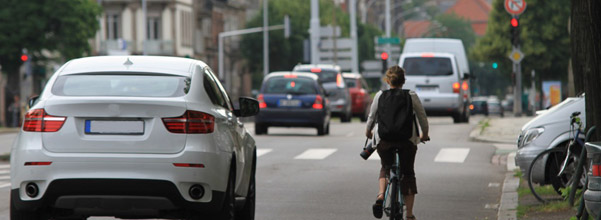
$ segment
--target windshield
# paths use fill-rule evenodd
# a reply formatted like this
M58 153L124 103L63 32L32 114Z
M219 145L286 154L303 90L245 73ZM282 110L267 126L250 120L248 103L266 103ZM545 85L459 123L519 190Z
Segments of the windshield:
M60 76L52 88L52 93L56 95L67 96L114 96L137 97L175 97L185 95L189 89L190 80L185 77L177 76L136 75L67 75L65 76Z
M425 57L415 57L411 58L406 58L403 64L403 68L405 69L407 75L416 75L435 76L439 76L452 75L453 71L451 61L449 58Z
M346 85L348 88L352 88L356 87L356 80L354 79L346 79L344 80L346 84Z
M276 77L271 78L265 83L263 91L264 94L316 94L317 92L315 85L313 80L306 78L292 78Z

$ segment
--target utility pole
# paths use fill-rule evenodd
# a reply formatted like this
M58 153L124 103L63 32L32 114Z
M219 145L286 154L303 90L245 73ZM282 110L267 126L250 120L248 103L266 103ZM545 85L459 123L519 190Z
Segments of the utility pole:
M352 72L359 73L359 69L358 50L357 27L356 18L356 0L350 0L350 8L349 6L350 14L350 20L351 28L350 26L351 34L350 32L352 42L351 51Z
M311 64L318 64L319 62L319 56L318 45L320 38L320 31L319 8L319 0L311 0L311 11L310 28L310 32L311 54Z
M391 36L391 16L390 14L391 4L390 0L386 0L385 11L385 24L386 38L390 38ZM392 45L388 44L386 46L386 52L387 54L391 54L391 46ZM390 59L388 59L387 62L388 62L388 66L390 66Z
M264 60L263 65L264 69L263 73L265 77L269 72L269 48L268 41L269 43L268 26L268 0L263 0L263 51L263 58Z

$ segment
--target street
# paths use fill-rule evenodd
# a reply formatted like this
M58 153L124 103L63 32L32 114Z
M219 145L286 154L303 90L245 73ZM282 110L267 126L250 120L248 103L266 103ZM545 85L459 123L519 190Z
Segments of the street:
M269 135L256 136L258 150L257 193L256 219L264 220L277 219L373 219L371 208L377 194L377 180L379 169L379 162L376 152L366 161L359 157L365 138L364 134L365 124L357 121L342 124L336 118L331 125L331 134L327 136L316 136L316 129L292 128L269 128ZM495 152L495 147L490 144L468 141L468 135L482 117L472 117L470 124L453 124L450 117L429 117L432 141L419 145L415 168L419 192L416 197L415 214L419 219L496 219L502 183L505 173L504 166L492 165L491 160ZM6 161L0 164L0 202L0 219L9 219L9 167ZM13 140L16 134L3 134L0 141L1 149L10 149L8 138ZM253 135L253 123L247 123L246 126Z

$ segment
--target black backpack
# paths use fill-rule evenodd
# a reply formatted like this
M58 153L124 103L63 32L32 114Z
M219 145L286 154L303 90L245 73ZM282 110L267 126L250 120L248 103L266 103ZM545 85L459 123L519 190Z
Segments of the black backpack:
M383 90L378 101L377 117L379 137L383 140L388 141L396 141L409 140L413 135L413 126L415 115L414 117L412 102L409 90L395 89Z

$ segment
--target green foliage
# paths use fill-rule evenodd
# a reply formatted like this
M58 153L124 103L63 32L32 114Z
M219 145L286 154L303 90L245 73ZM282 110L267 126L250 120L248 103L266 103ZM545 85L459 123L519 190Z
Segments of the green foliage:
M466 48L470 48L475 42L476 36L471 26L471 22L453 13L449 14L441 14L435 17L433 25L438 26L431 29L431 30L427 35L427 37L435 37L454 38L462 40Z
M567 76L568 61L570 56L570 40L567 30L570 13L570 7L566 7L564 3L560 1L529 0L527 10L519 17L520 27L520 34L519 34L521 49L525 56L522 62L522 73L529 73L534 69L539 73L544 75L544 79L560 79L565 80ZM507 57L512 48L510 41L510 21L511 17L505 10L503 4L504 0L494 0L492 4L486 35L476 41L476 45L470 53L470 57L474 60L488 62L499 62L501 71L504 76L509 78L512 71L511 62ZM526 77L527 74L523 74L524 79L524 83L529 83L530 77Z
M295 1L283 0L269 0L269 24L274 25L283 23L283 19L285 15L290 15L291 35L287 40L284 36L283 31L271 31L269 34L269 57L270 71L289 71L297 64L303 62L303 41L310 38L308 31L310 27L310 0L299 0ZM263 59L262 53L263 49L263 38L262 33L244 35L241 44L242 55L248 58L250 70L253 74L253 88L259 88L262 79ZM333 1L327 0L320 0L320 22L322 26L331 24L335 17L336 25L341 27L342 37L349 37L350 27L350 21L348 13L333 5ZM360 24L358 21L357 27L359 46L359 60L373 59L373 40L375 36L380 36L381 32L377 28ZM247 22L247 28L258 27L262 26L263 18L263 13L261 12ZM336 10L334 18L333 10Z
M0 9L0 54L0 64L5 72L15 72L21 64L20 57L22 48L26 48L35 61L43 58L40 51L45 50L59 53L66 59L76 58L90 52L90 48L88 40L94 36L99 27L99 23L97 19L101 12L101 8L95 1L85 0L54 0L50 1L40 0L23 1L19 0L4 0Z

